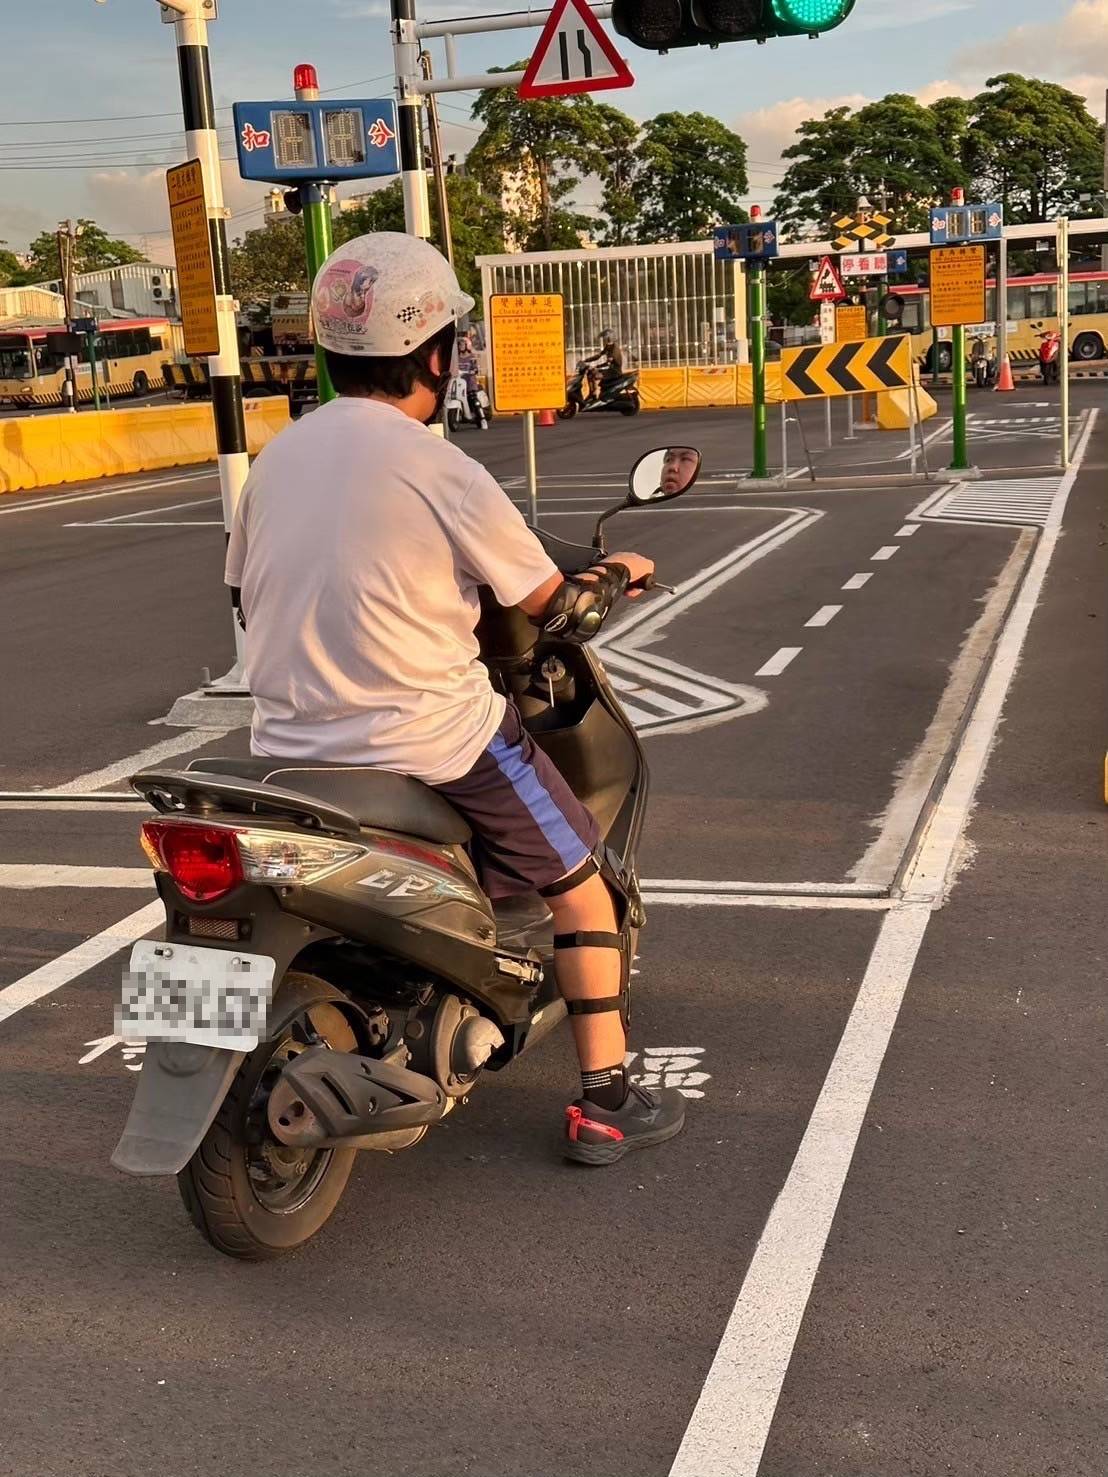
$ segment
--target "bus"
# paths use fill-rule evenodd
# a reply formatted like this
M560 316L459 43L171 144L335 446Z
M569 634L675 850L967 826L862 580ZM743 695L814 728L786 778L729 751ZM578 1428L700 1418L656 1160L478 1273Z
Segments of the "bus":
M1058 305L1058 272L1009 277L1007 292L1008 321L1007 349L1013 367L1037 364L1042 337L1059 330ZM1069 359L1085 364L1108 358L1108 271L1071 272L1069 280ZM913 356L925 369L932 368L932 329L930 319L930 295L927 286L895 286L892 290L905 301L899 329L912 335ZM967 356L975 339L983 336L990 350L995 350L997 292L994 278L986 281L986 321L966 328ZM949 373L952 362L951 329L939 328L938 370Z
M110 400L122 395L141 395L164 386L163 362L177 355L181 336L180 325L161 318L104 321L100 323L94 341L97 378L101 396ZM0 328L0 404L29 407L63 404L65 366L63 324ZM78 400L86 403L93 399L92 365L89 360L87 341L83 335L76 370Z

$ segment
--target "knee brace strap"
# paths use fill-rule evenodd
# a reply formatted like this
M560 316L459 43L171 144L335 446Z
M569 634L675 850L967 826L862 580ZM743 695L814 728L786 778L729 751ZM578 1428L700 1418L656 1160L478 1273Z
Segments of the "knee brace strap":
M567 1015L590 1015L624 1010L627 998L626 990L617 995L566 1001Z
M545 887L537 888L538 895L543 898L559 896L569 891L599 872L599 866L593 857L589 856L575 869L565 877Z
M624 934L596 931L579 931L574 933L556 934L553 939L554 950L587 947L597 947L623 950L625 946L625 938Z

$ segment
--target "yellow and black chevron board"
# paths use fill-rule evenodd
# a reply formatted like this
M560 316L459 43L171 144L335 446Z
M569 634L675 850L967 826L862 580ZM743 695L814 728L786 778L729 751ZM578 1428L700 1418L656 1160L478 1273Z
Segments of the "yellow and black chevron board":
M783 350L781 357L782 397L788 401L886 390L907 387L911 381L910 339L906 334Z

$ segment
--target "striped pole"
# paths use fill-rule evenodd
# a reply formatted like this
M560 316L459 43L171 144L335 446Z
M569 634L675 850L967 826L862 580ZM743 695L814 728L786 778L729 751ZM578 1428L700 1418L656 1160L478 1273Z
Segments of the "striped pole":
M214 12L211 0L169 0L177 16L175 24L187 157L200 159L212 247L220 353L208 358L225 533L229 534L233 517L249 470L235 309L231 286L215 109L212 92L206 18ZM220 692L245 691L241 678L242 633L237 620L233 620L236 660L233 670L213 684Z
M406 232L424 239L430 239L431 228L427 179L424 163L422 132L422 96L415 85L422 77L419 40L416 33L415 0L390 0L398 114L398 137Z

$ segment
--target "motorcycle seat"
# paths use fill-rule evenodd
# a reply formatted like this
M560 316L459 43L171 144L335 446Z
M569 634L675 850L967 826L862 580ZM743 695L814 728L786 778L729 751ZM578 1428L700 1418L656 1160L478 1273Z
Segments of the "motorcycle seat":
M187 770L273 785L327 802L345 810L363 825L407 834L445 845L462 844L471 838L471 829L463 817L443 796L413 777L378 768L331 763L272 759L207 757L191 761Z

